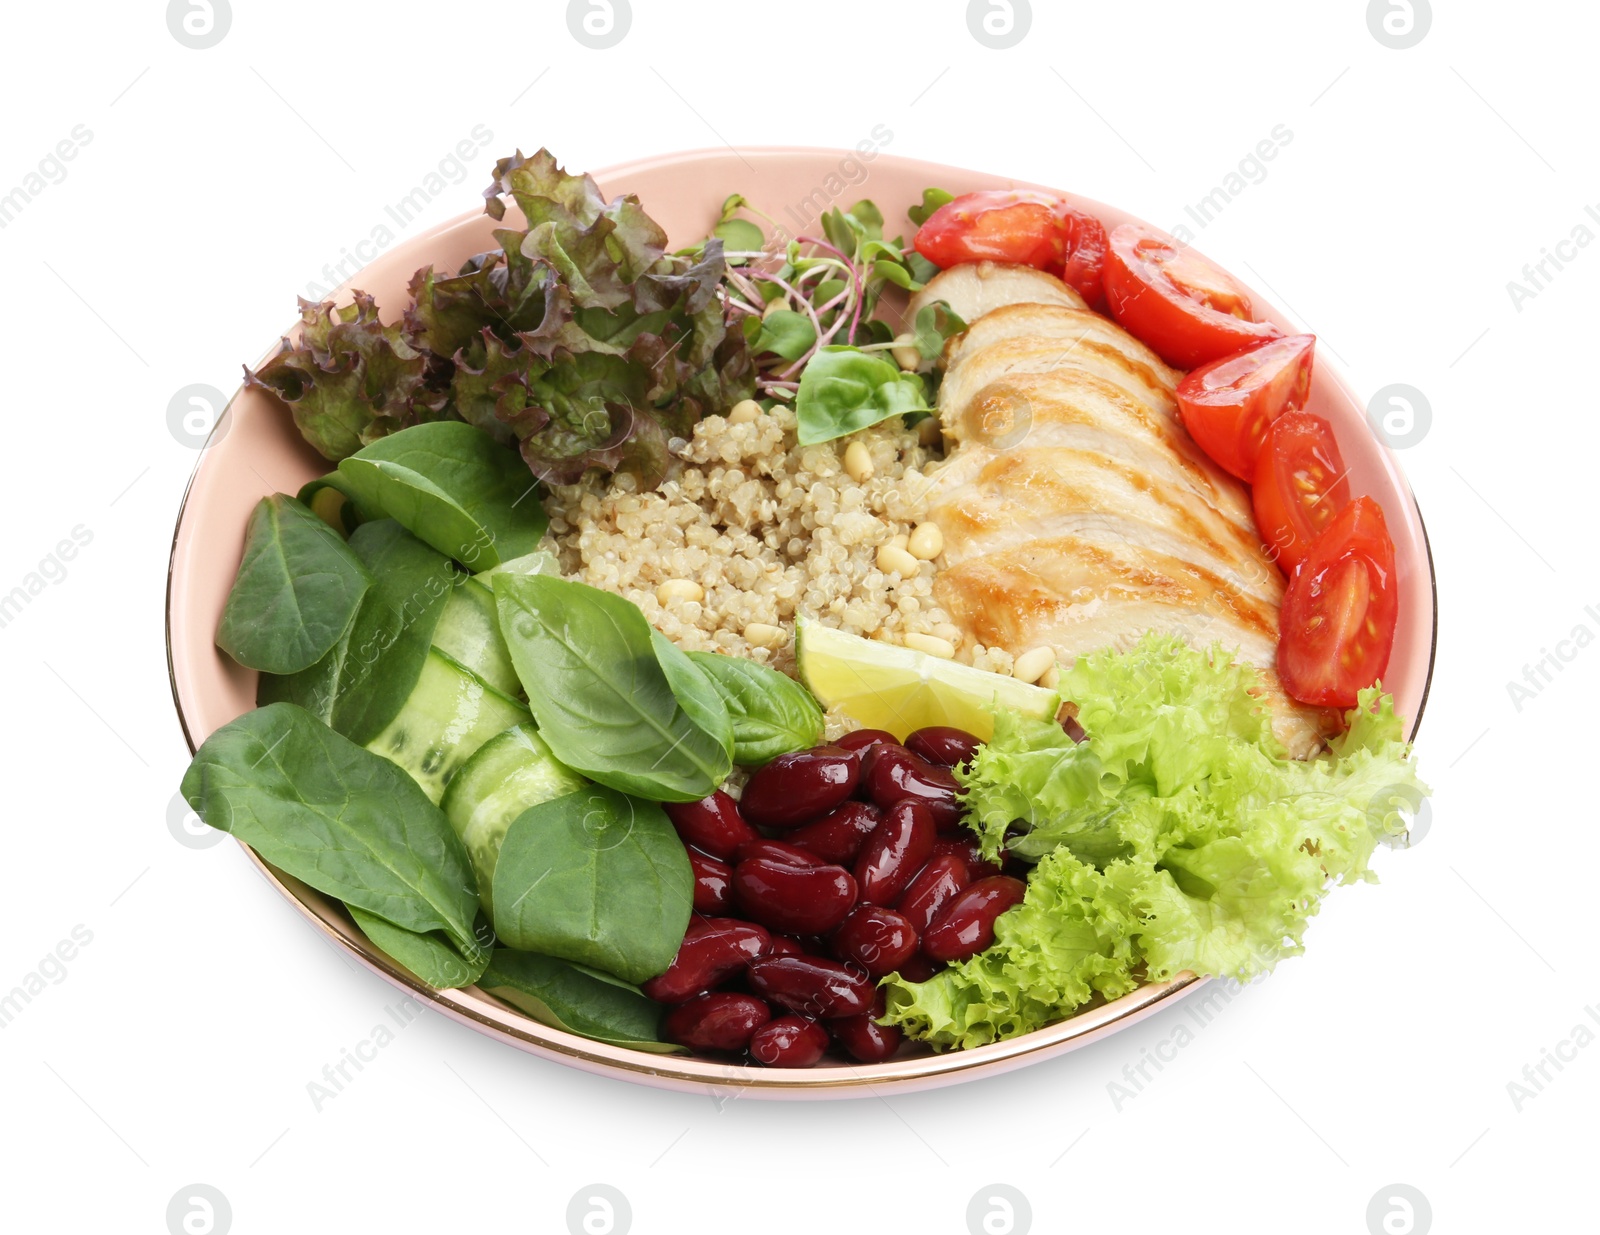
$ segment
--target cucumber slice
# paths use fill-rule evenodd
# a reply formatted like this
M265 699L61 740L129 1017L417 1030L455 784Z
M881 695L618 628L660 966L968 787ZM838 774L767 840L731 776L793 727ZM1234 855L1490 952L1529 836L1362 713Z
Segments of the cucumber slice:
M432 645L502 693L514 697L521 693L522 688L499 628L493 591L475 578L466 578L453 592L433 632Z
M452 778L440 805L464 844L475 871L484 912L493 920L489 892L501 844L510 825L529 807L575 792L585 785L583 778L556 760L531 724L515 726L486 741Z
M430 648L423 670L409 697L390 723L366 748L391 760L410 773L434 803L439 803L451 778L486 741L509 727L532 722L527 708L487 684L438 649Z

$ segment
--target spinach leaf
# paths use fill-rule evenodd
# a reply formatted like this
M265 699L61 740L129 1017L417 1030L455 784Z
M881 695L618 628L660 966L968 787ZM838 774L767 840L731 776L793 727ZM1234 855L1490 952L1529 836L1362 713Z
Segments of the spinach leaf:
M514 576L499 574L493 578L500 625L541 735L559 761L595 781L653 801L695 801L712 793L731 771L731 736L715 724L710 731L697 722L715 719L707 703L696 695L685 707L657 656L648 624L637 607L621 597L578 583L540 575Z
M528 808L511 824L502 843L492 882L495 933L508 946L593 966L635 983L663 973L676 956L691 914L694 878L684 846L660 807L597 785Z
M281 674L304 670L326 654L348 629L373 578L340 536L299 501L281 494L262 499L250 516L242 562L224 609L216 640L220 647L245 667Z
M478 981L490 959L490 949L478 943L464 954L442 931L422 933L406 930L355 906L346 906L356 925L378 948L434 989L448 989L469 986Z
M548 523L538 497L536 484L519 455L471 425L450 421L417 425L376 441L340 463L339 476L364 508L397 519L416 536L474 571L481 571L535 550Z
M822 348L808 363L801 376L795 404L798 423L798 440L801 445L811 445L842 437L894 416L931 411L922 379L914 373L904 373L889 360L853 347L836 345Z
M734 747L734 734L731 715L721 693L689 656L659 632L651 630L650 638L657 660L678 703L695 727L716 740L732 761Z
M518 1008L544 1024L605 1043L660 1053L680 1053L684 1049L658 1039L662 1007L632 987L608 976L551 957L497 948L480 981L481 988Z
M783 673L748 659L711 653L688 652L689 659L701 669L722 698L732 720L734 739L733 762L743 766L761 766L779 755L812 747L821 740L824 728L824 712L808 690Z
M420 678L436 626L451 593L462 578L447 558L411 535L397 521L387 519L361 525L350 537L350 548L372 574L376 582L363 599L354 622L343 638L317 664L287 678L263 675L257 695L261 704L284 701L297 704L361 746L375 738L396 716Z
M907 213L912 222L920 228L940 207L955 199L952 194L940 188L926 188L923 193L921 204L910 207Z
M182 795L203 820L251 845L266 861L315 888L404 929L420 933L441 930L464 952L477 947L474 923L479 906L465 849L442 813L403 769L342 737L293 704L277 703L247 713L216 732L202 745L182 780Z

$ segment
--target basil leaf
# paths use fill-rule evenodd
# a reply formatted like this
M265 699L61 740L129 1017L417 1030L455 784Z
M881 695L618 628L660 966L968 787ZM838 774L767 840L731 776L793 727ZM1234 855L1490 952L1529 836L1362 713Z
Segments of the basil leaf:
M354 622L339 643L316 664L287 678L263 674L258 691L259 703L293 702L361 746L380 734L396 716L420 678L436 626L452 591L462 579L447 558L411 535L398 522L388 519L362 525L350 536L350 548L373 575L376 582L363 599Z
M809 316L790 310L784 309L770 312L760 319L758 331L751 345L751 351L757 354L771 353L792 361L798 359L811 349L817 339L816 331Z
M305 669L326 654L348 629L373 578L336 532L297 500L280 494L261 499L248 521L243 559L225 607L215 641L242 666L283 675Z
M545 1024L601 1042L659 1053L680 1053L685 1049L658 1039L662 1007L633 988L612 978L551 957L497 948L480 981L480 987Z
M799 445L811 445L842 437L897 415L931 411L922 379L915 374L903 373L894 363L851 346L825 346L810 360L802 374L796 400Z
M944 190L936 188L926 188L923 193L921 204L908 208L907 215L913 223L920 227L941 207L954 199L953 195Z
M374 442L340 463L338 475L366 510L397 519L416 536L472 570L481 571L535 550L548 523L538 498L535 481L519 454L470 424L452 421L417 425Z
M693 801L709 795L725 780L732 766L730 746L722 733L704 730L677 697L653 646L652 631L639 609L621 597L575 582L544 576L512 576L495 575L494 586L501 629L542 737L562 764L617 790L655 801Z
M216 732L201 746L182 781L182 795L203 820L251 845L266 861L315 888L407 930L422 933L441 930L464 951L476 947L474 924L479 905L465 850L443 814L404 769L342 737L293 704L277 703L247 713Z
M664 972L678 952L691 914L694 878L685 849L661 808L597 785L530 807L507 830L493 876L494 925L497 936L508 946L594 966L632 982L640 982Z
M660 633L652 630L650 638L657 660L680 706L698 729L715 739L732 761L734 747L734 733L731 715L721 694L706 675L688 655Z
M490 950L479 942L465 954L441 931L418 933L398 927L359 908L346 905L347 909L356 925L379 949L434 989L449 989L469 986L477 982L490 960Z
M744 658L711 653L688 652L689 659L701 669L721 696L732 720L734 739L733 762L743 766L761 766L779 755L816 746L824 732L824 712L808 690L788 676L769 667Z

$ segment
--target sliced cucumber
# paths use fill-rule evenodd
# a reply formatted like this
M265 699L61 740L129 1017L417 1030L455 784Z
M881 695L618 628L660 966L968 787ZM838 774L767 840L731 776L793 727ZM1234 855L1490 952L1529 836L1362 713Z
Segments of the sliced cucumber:
M521 693L522 688L499 628L494 595L489 587L469 577L458 586L451 596L433 632L432 645L503 694L514 697Z
M409 697L390 723L366 748L391 760L409 772L434 802L438 804L451 778L486 741L509 727L532 722L527 708L486 683L437 648L430 648L423 670Z
M501 844L510 825L528 808L582 789L585 780L557 761L531 724L512 727L485 742L452 778L440 805L465 846L474 869L485 914L493 920L489 892Z

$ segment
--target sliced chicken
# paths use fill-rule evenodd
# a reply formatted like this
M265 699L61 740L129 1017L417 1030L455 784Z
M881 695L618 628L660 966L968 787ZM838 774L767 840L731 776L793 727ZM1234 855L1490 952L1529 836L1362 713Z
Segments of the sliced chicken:
M937 275L919 292L912 296L907 309L906 323L913 324L920 309L936 301L945 301L956 314L969 325L996 308L1022 302L1082 309L1088 307L1077 292L1055 277L1029 267L990 262L980 262L952 267Z
M1190 440L1177 416L1173 393L1179 375L1115 323L1061 299L998 301L1064 286L1033 271L955 267L932 280L966 296L968 330L948 343L938 410L947 441L956 445L945 465L930 477L929 516L942 529L945 547L935 594L970 642L1020 652L1050 645L1065 662L1100 648L1129 648L1149 631L1177 634L1199 648L1220 643L1260 669L1276 734L1293 755L1311 755L1337 723L1333 714L1300 706L1284 695L1275 672L1282 576L1261 550L1245 488L1215 466Z

